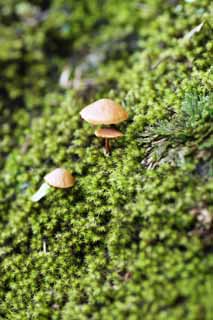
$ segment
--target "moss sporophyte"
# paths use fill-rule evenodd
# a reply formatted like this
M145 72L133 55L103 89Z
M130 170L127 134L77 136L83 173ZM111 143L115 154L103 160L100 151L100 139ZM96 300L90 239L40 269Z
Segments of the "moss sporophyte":
M75 178L70 174L70 172L65 169L61 168L58 168L52 171L44 177L45 182L41 185L38 191L33 195L31 199L33 202L37 202L47 194L51 188L52 187L59 188L63 189L72 187L73 186L75 182Z
M122 106L112 100L108 99L100 99L89 105L84 108L80 113L81 117L88 122L94 125L108 125L117 124L121 122L128 119L128 114ZM114 129L110 128L106 128L102 129L95 130L95 136L105 138L105 143L104 150L106 155L109 155L111 149L109 139L114 138L122 137L122 133Z

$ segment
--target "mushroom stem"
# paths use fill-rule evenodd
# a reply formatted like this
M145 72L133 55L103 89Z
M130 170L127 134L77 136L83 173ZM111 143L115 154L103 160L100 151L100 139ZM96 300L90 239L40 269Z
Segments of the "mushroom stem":
M51 187L46 183L43 183L38 190L31 198L32 201L35 202L39 201L42 198L47 194Z
M106 154L109 154L111 149L110 144L110 142L108 138L105 138L105 148Z

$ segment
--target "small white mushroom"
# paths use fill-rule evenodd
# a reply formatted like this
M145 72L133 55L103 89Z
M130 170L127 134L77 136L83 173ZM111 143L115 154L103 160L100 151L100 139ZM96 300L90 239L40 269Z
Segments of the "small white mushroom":
M69 66L65 66L60 76L59 83L59 84L61 87L66 89L71 87L72 83L69 79L70 79L71 70Z

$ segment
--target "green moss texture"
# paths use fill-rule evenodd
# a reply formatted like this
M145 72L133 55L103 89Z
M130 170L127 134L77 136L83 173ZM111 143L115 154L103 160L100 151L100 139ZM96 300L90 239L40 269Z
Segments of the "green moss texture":
M0 319L11 320L82 320L89 319L100 320L211 320L213 316L213 249L212 245L213 193L213 8L210 0L90 0L72 0L36 1L0 0L0 173ZM100 98L111 98L125 107L129 114L129 119L116 127L125 134L114 142L111 157L104 156L102 148L103 141L94 136L94 127L82 120L78 114L83 107ZM73 188L65 190L54 189L37 204L29 199L42 183L43 176L56 167L64 167L75 174L76 183ZM70 81L61 84L61 73L68 68Z

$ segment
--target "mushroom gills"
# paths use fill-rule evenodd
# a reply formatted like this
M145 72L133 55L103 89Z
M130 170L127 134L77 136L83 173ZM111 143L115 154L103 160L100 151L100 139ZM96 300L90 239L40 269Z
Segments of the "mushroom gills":
M40 187L36 193L31 197L31 199L33 202L37 202L47 194L51 188L45 181Z

